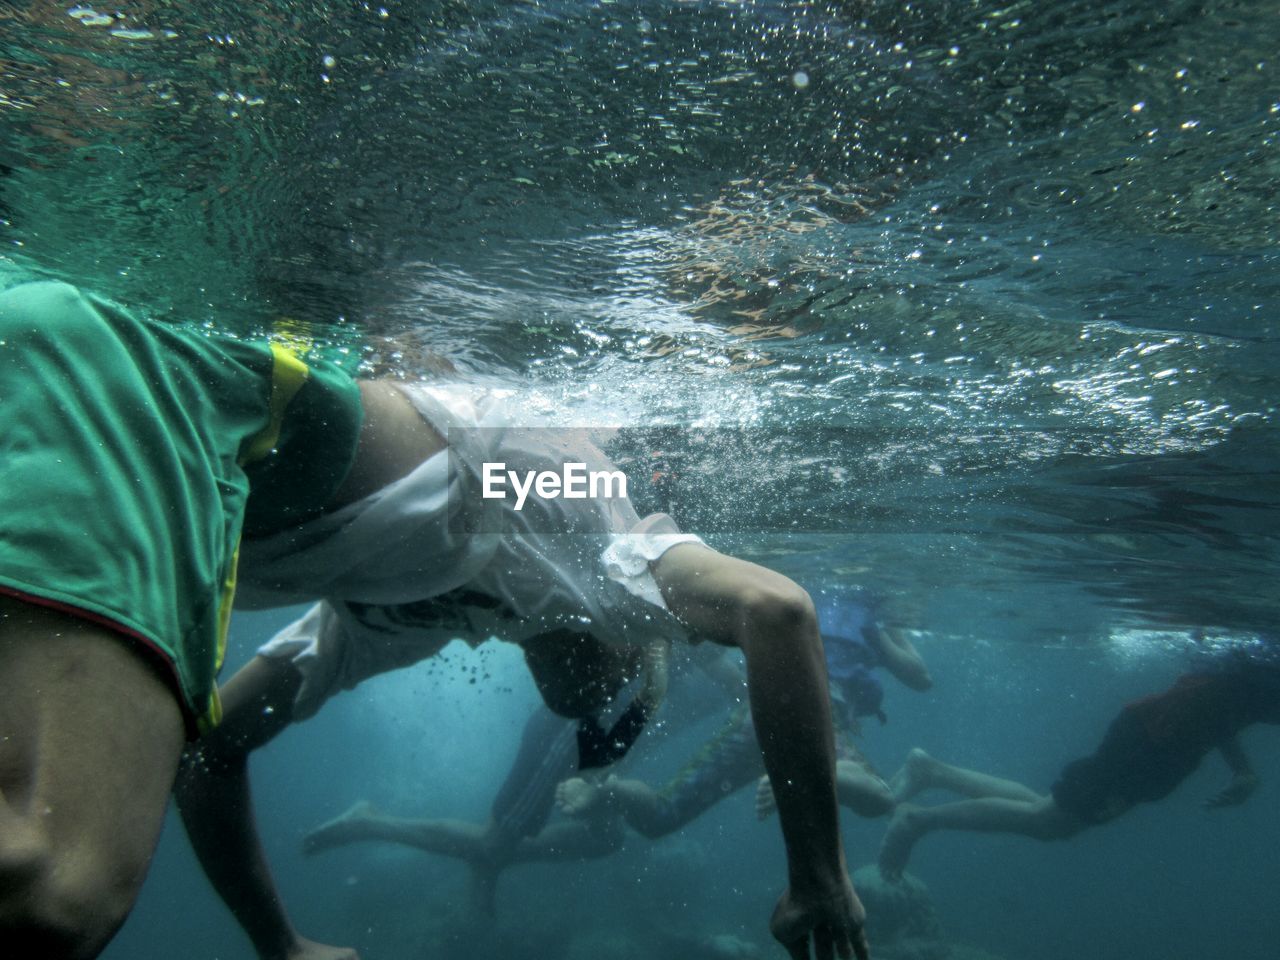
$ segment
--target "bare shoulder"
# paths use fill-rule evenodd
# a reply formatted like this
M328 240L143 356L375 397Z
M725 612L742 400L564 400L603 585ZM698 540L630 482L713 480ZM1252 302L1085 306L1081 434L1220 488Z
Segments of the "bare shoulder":
M360 380L359 385L364 416L355 463L330 507L335 507L356 501L407 475L427 459L446 448L447 442L420 414L406 395L391 380Z

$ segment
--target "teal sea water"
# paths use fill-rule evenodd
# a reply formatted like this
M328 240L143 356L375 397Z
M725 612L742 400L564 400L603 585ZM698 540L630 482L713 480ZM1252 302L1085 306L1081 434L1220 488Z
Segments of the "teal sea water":
M1123 703L1159 690L1211 651L1265 648L1277 622L1280 340L1276 183L1280 175L1280 23L1270 2L826 2L667 0L511 2L131 0L110 4L0 3L0 273L70 279L165 319L248 335L272 329L315 340L356 367L415 378L440 354L466 372L527 388L563 424L693 428L749 437L679 518L720 547L777 568L817 592L857 585L889 598L936 679L924 696L886 681L887 724L865 723L862 750L888 776L912 747L1046 790L1066 761L1091 752ZM479 930L457 922L468 879L458 862L381 844L303 857L302 833L363 797L398 815L484 819L536 696L516 652L492 645L362 685L265 749L254 764L260 825L296 924L312 938L357 946L366 960L484 955L535 960L784 955L768 941L766 918L785 878L777 827L755 821L750 789L736 793L682 832L593 863L514 866L500 884L497 918ZM909 869L926 887L941 933L927 945L881 944L879 956L971 957L957 943L1009 960L1275 957L1280 735L1258 726L1243 737L1262 784L1247 805L1207 813L1199 805L1226 783L1226 767L1213 755L1169 798L1065 843L948 832L922 840ZM205 884L174 820L135 912L106 957L249 960L253 951ZM718 725L676 703L639 745L630 773L661 783ZM288 619L285 613L240 616L232 629L233 668ZM873 862L886 822L844 815L850 867Z

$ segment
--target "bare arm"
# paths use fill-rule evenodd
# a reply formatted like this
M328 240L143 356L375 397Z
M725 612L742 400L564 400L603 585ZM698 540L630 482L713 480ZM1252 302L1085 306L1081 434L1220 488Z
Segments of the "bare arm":
M237 919L263 960L359 960L355 950L325 946L302 938L292 926L278 894L254 821L247 766L249 752L269 741L291 722L292 706L300 679L292 665L256 657L223 687L224 720L214 733L187 751L175 788L175 797L193 847L212 885Z
M406 395L388 381L360 380L359 386L364 414L356 457L348 474L326 509L333 510L363 498L410 473L428 458L447 447L445 440L422 418Z
M188 751L174 792L193 847L210 881L241 924L263 960L357 960L355 951L313 943L296 934L281 902L254 823L247 767L250 752L275 737L292 719L292 704L301 678L291 666L257 658L223 686L224 721L212 735ZM328 509L353 502L408 474L427 458L445 447L445 442L418 413L406 396L390 382L361 380L359 384L364 414L356 460Z
M841 956L868 956L862 925L864 913L850 883L839 834L834 739L824 657L815 614L807 594L787 578L765 568L716 553L698 545L681 544L671 549L654 566L654 575L672 611L691 629L713 640L741 648L745 656L752 713L766 768L775 787L779 814L788 859L789 885L773 915L772 930L795 958L808 957L810 937L821 954L834 946Z
M871 632L886 669L896 678L911 689L923 692L931 689L933 682L927 667L922 658L903 630L895 627L875 627Z

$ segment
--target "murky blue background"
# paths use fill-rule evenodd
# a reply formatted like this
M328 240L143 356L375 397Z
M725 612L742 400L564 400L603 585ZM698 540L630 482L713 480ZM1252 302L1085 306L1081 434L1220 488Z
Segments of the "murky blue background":
M704 497L735 515L716 545L770 564L814 588L857 582L887 594L914 624L938 685L927 697L891 689L889 726L867 731L865 751L888 774L912 745L1046 788L1064 762L1089 751L1125 700L1159 689L1185 668L1192 636L1245 642L1276 624L1277 207L1280 21L1271 2L593 2L124 2L103 6L23 1L0 4L0 268L78 281L158 316L248 334L274 329L316 338L356 366L415 377L427 351L529 391L563 423L749 428L788 441L816 438L812 456L747 459L726 489L709 482ZM299 926L313 937L358 944L366 958L462 955L646 957L663 955L652 924L765 940L764 921L783 880L776 827L756 825L744 793L678 836L589 866L518 867L505 879L494 943L452 945L443 928L465 885L457 864L373 846L302 860L300 833L364 795L401 814L483 816L533 696L512 651L488 651L511 692L473 688L457 665L416 669L363 686L263 752L255 767L263 830ZM947 935L1010 958L1273 956L1277 769L1274 730L1245 735L1264 785L1247 807L1205 815L1196 805L1226 778L1214 758L1170 800L1064 845L947 834L927 839L911 867L931 888ZM136 913L109 958L251 956L171 828ZM654 779L670 774L714 720L657 741L635 768ZM237 622L233 656L242 662L281 620L258 616ZM882 824L847 822L850 864L871 860ZM808 534L754 534L789 518Z

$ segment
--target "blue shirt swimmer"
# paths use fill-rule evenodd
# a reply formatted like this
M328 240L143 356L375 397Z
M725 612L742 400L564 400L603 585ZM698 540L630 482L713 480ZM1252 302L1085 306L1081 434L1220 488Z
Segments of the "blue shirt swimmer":
M884 689L872 671L885 664L876 632L880 629L871 618L869 609L862 604L833 602L819 606L819 615L833 709L838 711L837 724L855 730L861 717L876 716L883 725L888 719L883 709Z

